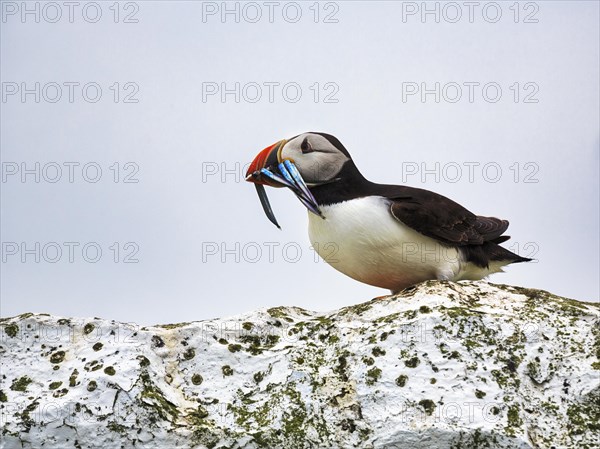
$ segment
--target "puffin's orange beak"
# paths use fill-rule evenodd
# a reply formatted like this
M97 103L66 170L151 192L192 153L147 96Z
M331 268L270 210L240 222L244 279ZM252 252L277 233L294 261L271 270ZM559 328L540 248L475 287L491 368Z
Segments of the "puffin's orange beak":
M268 178L261 176L260 170L266 167L277 166L281 161L281 157L280 152L287 141L286 140L282 140L266 148L259 152L250 165L246 174L246 181L257 184L261 184L276 187L282 187L281 185L270 182Z

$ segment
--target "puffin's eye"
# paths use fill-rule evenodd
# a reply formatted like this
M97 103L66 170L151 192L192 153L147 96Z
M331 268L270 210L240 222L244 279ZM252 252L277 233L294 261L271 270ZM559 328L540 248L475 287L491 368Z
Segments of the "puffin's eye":
M314 151L312 147L308 141L308 138L305 138L302 143L301 146L302 153L305 154L309 153L313 151Z

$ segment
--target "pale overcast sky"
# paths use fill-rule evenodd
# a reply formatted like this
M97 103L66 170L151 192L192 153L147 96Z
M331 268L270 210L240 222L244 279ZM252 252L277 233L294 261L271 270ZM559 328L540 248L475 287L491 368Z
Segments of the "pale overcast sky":
M427 3L428 15L421 10L423 2L284 2L228 3L225 16L221 2L182 2L141 1L118 4L81 2L79 6L39 3L2 2L1 42L2 250L1 316L37 311L66 316L96 316L145 324L198 320L235 314L265 306L290 305L325 311L388 293L384 290L357 283L317 259L307 240L307 212L289 191L269 189L273 208L283 229L278 231L264 216L253 186L243 181L244 167L261 149L281 139L312 130L334 134L346 145L363 174L373 181L406 184L431 190L452 198L477 214L496 216L510 220L508 248L539 262L513 265L490 281L539 288L579 300L598 301L599 243L599 6L595 1L479 3L471 9L463 3Z

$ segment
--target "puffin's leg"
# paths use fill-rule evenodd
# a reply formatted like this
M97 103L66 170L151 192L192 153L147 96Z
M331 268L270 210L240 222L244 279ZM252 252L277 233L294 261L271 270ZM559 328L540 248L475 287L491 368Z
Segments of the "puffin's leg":
M380 300L388 298L396 293L390 290L390 295L386 295L378 296L372 299L375 300Z

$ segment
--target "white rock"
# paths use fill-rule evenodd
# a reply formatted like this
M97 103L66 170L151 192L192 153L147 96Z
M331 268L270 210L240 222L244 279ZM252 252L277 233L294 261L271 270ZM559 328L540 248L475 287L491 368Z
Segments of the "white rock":
M243 448L359 447L364 448L600 448L600 338L598 305L565 299L542 291L477 282L429 282L396 295L327 313L316 313L293 307L281 307L218 320L139 328L134 325L98 319L70 319L30 313L0 320L0 353L3 362L0 380L1 448L130 448Z

